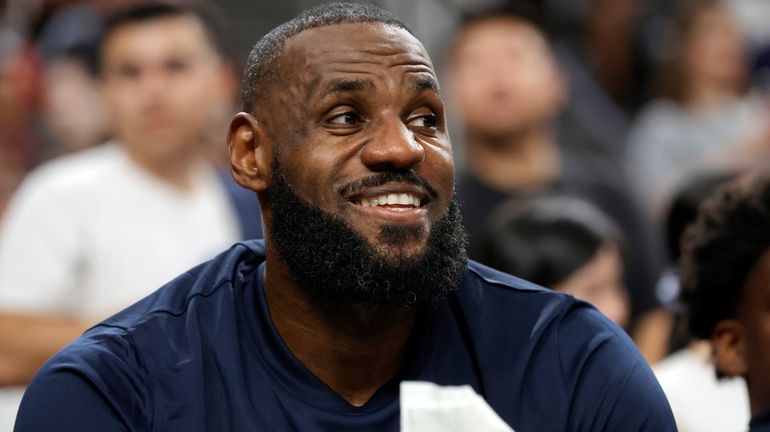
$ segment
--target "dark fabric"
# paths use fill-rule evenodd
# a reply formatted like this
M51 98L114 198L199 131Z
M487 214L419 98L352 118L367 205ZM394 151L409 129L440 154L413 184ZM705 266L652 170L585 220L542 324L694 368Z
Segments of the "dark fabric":
M668 404L653 374L626 335L589 305L471 262L456 292L435 306L421 308L400 375L379 389L363 407L351 406L309 372L286 347L270 320L261 282L264 271L264 244L260 240L241 243L209 262L191 270L143 300L97 326L53 357L34 378L21 403L16 432L101 430L108 431L395 431L399 429L398 383L403 380L431 381L443 385L470 384L515 431L671 431L676 429Z
M770 409L768 409L763 412L752 418L749 425L749 432L770 432Z
M457 195L462 205L463 219L470 237L469 256L477 261L480 257L480 241L485 234L488 219L495 209L509 199L525 198L530 196L559 195L573 196L590 202L610 217L620 228L625 238L624 253L625 283L629 291L632 323L636 318L660 305L655 295L654 286L663 268L662 255L662 246L619 180L613 175L601 174L605 170L601 167L590 168L585 165L585 160L577 161L567 153L563 153L562 158L565 171L563 177L541 189L511 193L501 192L486 185L470 174L463 174L458 177Z
M259 239L263 238L261 219L261 211L257 197L255 193L242 187L235 182L229 172L220 169L218 172L225 186L232 204L237 215L243 240L255 239Z

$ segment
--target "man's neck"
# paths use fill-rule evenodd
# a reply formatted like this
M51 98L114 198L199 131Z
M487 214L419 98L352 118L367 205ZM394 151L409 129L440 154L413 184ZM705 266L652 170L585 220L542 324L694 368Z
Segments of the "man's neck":
M695 112L707 112L730 103L738 99L738 95L739 91L732 84L715 81L710 82L703 80L695 80L690 85L690 90L685 97L687 107Z
M561 170L561 161L556 143L551 131L546 128L540 128L524 131L504 137L490 138L480 134L470 133L466 141L469 171L483 183L502 191L511 191L540 188L551 183L559 177Z
M273 248L268 248L264 286L270 315L278 332L290 350L308 370L353 406L360 406L366 403L379 388L395 376L402 365L417 312L414 308L381 306L353 306L332 308L322 306L293 281L284 265L271 253Z
M178 158L169 158L169 160L155 160L136 153L130 148L126 148L129 156L140 168L153 177L167 184L178 191L185 193L192 191L194 182L193 177L193 170L200 160L198 156L189 156Z

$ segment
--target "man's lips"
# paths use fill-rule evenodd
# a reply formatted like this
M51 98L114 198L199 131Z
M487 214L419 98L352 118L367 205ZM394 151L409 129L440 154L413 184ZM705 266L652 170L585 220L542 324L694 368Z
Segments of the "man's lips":
M389 193L369 198L365 198L356 203L365 207L382 206L396 208L413 208L420 207L422 201L415 195L407 193Z
M381 206L400 207L422 207L430 201L432 197L422 186L404 183L389 183L381 186L366 188L360 190L346 198L355 204L365 207Z
M425 207L431 200L430 195L421 186L399 183L392 183L378 187L368 188L348 197L348 199L357 211L365 215L387 220L396 223L414 223L427 216L427 211Z
M352 204L351 207L358 213L369 218L373 217L389 223L400 224L414 224L422 221L427 218L428 212L424 207L419 207L396 205L381 205L366 207L360 205Z

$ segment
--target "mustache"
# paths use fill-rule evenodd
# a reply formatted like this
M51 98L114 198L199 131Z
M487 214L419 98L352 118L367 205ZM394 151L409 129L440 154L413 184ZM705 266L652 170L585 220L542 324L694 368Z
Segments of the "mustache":
M359 180L347 183L339 188L339 193L343 196L348 196L357 193L362 190L367 188L378 187L393 182L407 183L424 188L433 200L439 195L435 189L429 183L429 182L419 175L413 170L406 171L387 171L378 173Z

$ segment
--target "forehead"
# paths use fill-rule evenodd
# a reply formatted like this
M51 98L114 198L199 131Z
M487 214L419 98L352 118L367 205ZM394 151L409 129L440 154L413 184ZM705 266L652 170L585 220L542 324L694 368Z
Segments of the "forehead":
M178 52L188 52L192 50L214 51L208 38L203 24L194 16L189 14L163 16L144 21L131 22L119 25L107 37L102 47L102 56L105 62L118 56L140 56L147 57L171 51Z
M520 47L528 47L536 51L546 52L550 50L548 42L543 34L533 25L524 20L513 17L492 17L469 24L458 34L455 44L455 52L459 55L470 51L487 50L497 50L513 44Z
M430 58L421 43L406 30L394 26L378 23L347 23L318 27L304 31L287 40L284 48L281 62L285 71L300 80L299 84L311 86L318 81L336 73L363 73L383 76L389 74L423 73L436 77Z

